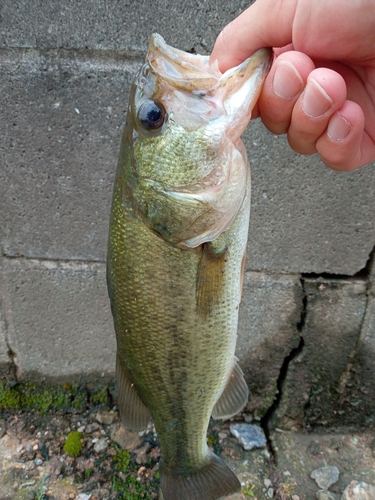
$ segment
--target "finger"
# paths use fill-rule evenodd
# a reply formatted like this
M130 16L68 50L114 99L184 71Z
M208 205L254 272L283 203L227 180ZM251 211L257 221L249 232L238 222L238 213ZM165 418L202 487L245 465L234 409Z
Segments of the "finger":
M279 47L284 46L292 42L292 28L293 20L296 8L296 0L287 0L278 3L273 0L258 0L222 30L217 39L210 58L210 63L218 61L220 70L223 72L230 68L239 64L251 55L257 50L263 47Z
M345 101L342 107L335 113L330 118L327 129L316 142L317 151L320 155L323 162L329 167L335 170L346 171L355 169L375 159L375 144L364 130L365 122L365 118L362 108L357 104L351 101Z
M297 153L304 154L311 154L317 152L316 143L317 141L327 128L331 116L342 107L346 99L347 91L345 80L336 72L327 68L317 68L310 73L305 90L298 99L293 109L291 121L288 133L288 140L290 145Z
M260 96L258 105L260 114L264 123L270 131L276 134L282 134L287 133L290 124L293 107L304 89L309 75L315 68L313 61L307 55L297 52L292 51L281 54L274 62L265 82Z

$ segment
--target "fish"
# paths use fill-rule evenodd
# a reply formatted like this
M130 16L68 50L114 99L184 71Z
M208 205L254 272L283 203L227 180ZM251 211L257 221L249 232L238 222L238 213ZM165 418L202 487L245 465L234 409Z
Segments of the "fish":
M262 49L238 66L221 74L217 62L209 65L209 57L185 52L168 45L160 35L154 33L150 39L146 59L131 87L126 124L122 138L113 194L107 254L107 282L117 341L116 374L120 415L123 423L131 430L142 431L153 421L160 444L160 487L164 500L212 500L240 490L240 482L225 462L207 447L207 432L210 418L227 419L241 411L248 401L248 387L235 354L239 305L241 297L250 209L250 168L241 136L248 123L270 66L271 54L270 49Z

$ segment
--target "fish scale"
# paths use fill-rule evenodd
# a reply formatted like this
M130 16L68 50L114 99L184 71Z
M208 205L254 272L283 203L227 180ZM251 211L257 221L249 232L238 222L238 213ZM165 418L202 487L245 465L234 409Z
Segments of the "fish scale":
M162 140L157 140L154 138L148 138L135 146L134 151L135 158L142 158L142 166L138 172L138 174L144 177L152 176L165 183L165 187L170 188L192 184L202 179L202 175L209 174L213 169L218 160L218 150L213 148L214 144L213 138L200 132L188 132L181 127L174 125L169 125L163 136ZM184 167L184 171L177 171L172 167L183 154L187 160Z
M107 260L107 277L117 341L117 378L120 414L124 423L133 430L144 430L151 418L159 437L161 452L161 488L164 500L213 500L238 490L241 484L223 461L208 449L206 435L210 418L228 418L241 410L247 401L248 389L241 370L234 355L250 207L250 178L246 154L240 136L247 123L269 65L269 52L261 51L240 66L237 71L242 84L238 110L233 106L236 72L220 76L215 68L207 69L206 58L188 54L184 64L184 53L170 47L157 35L152 35L145 64L132 86L126 127L123 136L113 196ZM142 121L142 106L146 101L148 110L157 102L154 113ZM197 109L214 110L198 117L192 106L198 101ZM230 97L231 113L225 113L226 94ZM223 101L219 107L212 97L217 94ZM210 96L202 108L203 95ZM197 93L199 86L212 86ZM173 75L164 74L173 66ZM242 85L250 86L246 93Z

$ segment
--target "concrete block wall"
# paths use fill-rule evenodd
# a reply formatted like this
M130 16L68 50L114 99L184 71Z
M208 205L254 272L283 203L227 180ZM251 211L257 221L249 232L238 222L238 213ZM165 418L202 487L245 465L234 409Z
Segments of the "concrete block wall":
M212 0L185 2L130 0L121 2L62 0L1 0L0 5L0 126L0 367L2 374L20 379L81 380L111 379L114 374L114 335L105 283L105 256L112 185L132 77L142 63L150 33L157 31L171 44L184 50L208 53L222 27L249 5L247 1ZM270 135L259 121L251 124L244 136L252 166L253 190L246 273L240 317L238 352L250 389L249 412L257 418L267 419L274 427L299 428L321 425L349 425L361 428L375 423L375 393L371 381L375 376L375 271L370 259L375 245L375 164L347 174L329 171L316 156L302 157L291 151L285 138Z

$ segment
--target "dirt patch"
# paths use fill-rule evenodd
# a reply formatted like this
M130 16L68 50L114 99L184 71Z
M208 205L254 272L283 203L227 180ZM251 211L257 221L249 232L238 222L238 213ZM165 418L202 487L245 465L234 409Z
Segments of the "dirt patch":
M74 407L66 405L62 408L48 409L44 394L42 411L3 410L0 414L0 500L134 500L143 498L147 500L158 498L159 484L158 465L160 453L157 435L152 427L141 435L129 431L120 424L115 399L111 397L104 397L107 391L102 391L100 402L85 398L78 389L69 400L76 403ZM284 432L271 432L273 456L267 447L246 452L229 430L230 422L222 423L213 421L209 427L208 442L212 450L223 458L238 476L242 484L242 492L228 497L228 500L267 500L271 498L278 500L314 500L320 489L310 475L313 470L326 465L334 465L341 471L338 481L329 488L330 498L340 500L345 489L353 480L375 485L375 438L371 433L352 433L344 429L329 433L319 432L302 433ZM67 439L73 439L71 449L67 445Z

